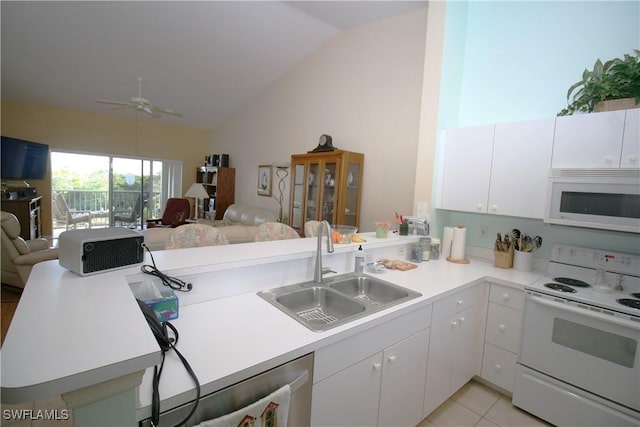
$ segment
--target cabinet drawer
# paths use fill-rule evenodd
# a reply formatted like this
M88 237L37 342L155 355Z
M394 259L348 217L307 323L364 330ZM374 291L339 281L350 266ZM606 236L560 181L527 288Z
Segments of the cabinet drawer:
M493 302L518 310L523 310L524 304L524 292L521 290L497 284L492 283L490 288L489 301Z
M482 378L510 392L513 392L513 387L515 375L515 370L517 359L517 355L487 343L485 344L484 354L481 374Z
M522 325L522 311L516 310L490 302L487 319L485 337L485 341L514 353L519 353L520 338Z
M449 296L433 303L433 309L432 320L433 322L455 314L476 303L479 299L482 285L475 285L465 290Z

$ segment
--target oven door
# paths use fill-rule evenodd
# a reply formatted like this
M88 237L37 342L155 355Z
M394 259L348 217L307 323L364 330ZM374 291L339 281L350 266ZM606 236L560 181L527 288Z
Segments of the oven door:
M604 398L636 410L640 410L640 322L631 320L631 316L615 316L591 307L533 292L527 290L525 309L524 327L521 345L520 360L521 364Z
M571 178L563 177L550 179L547 197L547 204L545 222L564 225L640 233L640 189L637 178L629 178L585 177Z

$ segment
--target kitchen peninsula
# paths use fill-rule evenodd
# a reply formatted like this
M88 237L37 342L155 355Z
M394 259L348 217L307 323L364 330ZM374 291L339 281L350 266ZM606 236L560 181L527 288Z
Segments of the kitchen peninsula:
M430 327L432 304L472 287L480 289L478 330L484 331L487 299L487 281L518 289L540 278L542 274L495 268L491 260L473 259L467 266L442 260L425 262L411 271L387 271L378 277L421 293L420 297L322 333L312 332L257 296L256 291L309 280L313 275L316 238L299 239L157 252L154 256L158 269L191 282L194 291L180 294L180 317L172 322L180 332L179 348L199 377L203 395L216 391L306 354L318 351L419 310L429 314L422 328ZM150 415L152 366L160 362L160 351L130 291L129 283L146 280L136 266L83 278L60 267L56 261L40 263L33 271L2 349L2 400L7 403L31 401L61 394L74 413L75 425L81 425L83 419L101 419L104 425L133 425ZM190 401L195 397L192 383L175 355L168 353L160 387L163 411ZM371 259L383 257L406 258L407 250L417 237L394 236L387 239L376 239L373 233L363 233L365 254ZM356 244L336 245L334 254L324 254L324 264L341 274L352 271ZM321 379L321 369L314 369L314 388ZM482 354L480 350L475 371L478 376Z

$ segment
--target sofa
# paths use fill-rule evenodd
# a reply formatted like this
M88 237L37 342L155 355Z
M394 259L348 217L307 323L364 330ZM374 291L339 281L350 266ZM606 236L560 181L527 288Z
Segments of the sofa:
M226 237L230 244L244 243L253 242L259 225L265 222L276 222L278 217L278 212L267 209L239 204L233 204L228 207L223 216L223 220L217 220L197 219L198 224L203 224L218 228L221 233ZM145 237L145 243L150 250L163 250L168 242L170 233L172 229L161 229L151 228L142 231L142 233Z

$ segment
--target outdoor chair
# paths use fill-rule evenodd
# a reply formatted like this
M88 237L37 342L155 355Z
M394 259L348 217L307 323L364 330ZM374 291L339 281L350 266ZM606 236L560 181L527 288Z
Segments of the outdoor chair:
M86 223L88 228L91 228L91 211L86 211L74 210L70 209L63 195L61 194L56 194L53 199L52 205L55 222L64 224L67 230L71 227L75 229L78 224Z
M127 212L116 212L114 215L114 225L120 224L122 226L129 226L136 225L141 215L142 209L142 199L140 195L138 195L136 201L132 210Z

